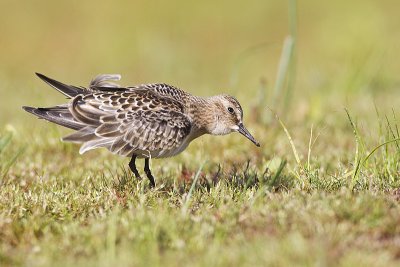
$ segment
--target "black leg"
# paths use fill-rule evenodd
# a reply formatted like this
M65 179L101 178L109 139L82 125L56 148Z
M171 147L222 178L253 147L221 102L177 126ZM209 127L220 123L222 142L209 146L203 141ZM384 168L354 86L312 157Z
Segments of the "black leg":
M150 181L152 187L156 186L155 185L154 177L153 176L151 173L151 171L149 167L149 158L145 158L145 163L144 170L147 176Z
M137 169L136 168L135 162L136 158L136 155L133 155L129 163L129 166L132 172L133 172L137 179L141 180L140 174L139 173Z

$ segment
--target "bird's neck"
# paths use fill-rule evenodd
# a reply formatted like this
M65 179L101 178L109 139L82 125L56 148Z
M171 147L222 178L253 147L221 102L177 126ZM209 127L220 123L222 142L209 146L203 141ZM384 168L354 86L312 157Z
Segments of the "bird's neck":
M204 98L200 97L196 97L196 99L189 104L188 109L188 113L192 120L194 130L200 135L207 134L215 134L214 132L218 125L218 121L220 108L219 109L218 102L212 97Z

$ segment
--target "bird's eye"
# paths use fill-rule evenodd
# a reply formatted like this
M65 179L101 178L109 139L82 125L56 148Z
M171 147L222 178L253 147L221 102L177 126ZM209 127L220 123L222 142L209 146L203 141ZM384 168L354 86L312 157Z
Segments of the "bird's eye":
M234 109L232 107L228 107L228 109L229 113L233 114L234 113Z

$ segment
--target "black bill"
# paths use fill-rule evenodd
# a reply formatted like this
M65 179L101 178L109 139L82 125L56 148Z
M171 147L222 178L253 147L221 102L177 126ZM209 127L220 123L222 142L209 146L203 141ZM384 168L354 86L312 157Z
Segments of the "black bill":
M255 139L244 126L242 123L238 125L240 126L239 127L238 132L245 136L247 138L251 141L258 147L260 147L260 143L257 141Z

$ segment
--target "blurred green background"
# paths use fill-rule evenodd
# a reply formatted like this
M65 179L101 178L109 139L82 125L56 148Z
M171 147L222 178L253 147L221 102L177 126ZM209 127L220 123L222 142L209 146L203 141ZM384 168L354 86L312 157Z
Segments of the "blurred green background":
M98 73L119 73L123 75L122 84L128 85L153 82L166 82L183 88L195 94L204 96L224 92L235 94L244 104L247 117L251 111L249 107L259 96L258 91L261 85L267 90L265 106L271 104L269 96L275 83L283 42L289 31L288 20L288 1L70 1L18 1L0 0L0 93L1 97L0 118L1 125L12 124L17 127L23 123L36 124L34 120L21 110L20 105L46 106L62 102L62 97L41 82L33 73L40 72L70 84L85 85ZM380 106L392 108L399 105L400 35L399 1L393 0L375 0L331 1L303 0L298 2L296 73L292 110L305 109L304 113L316 119L322 119L330 106L338 110L361 97L373 96L374 100L368 103L367 108L371 108L375 100ZM391 97L379 97L382 91Z

